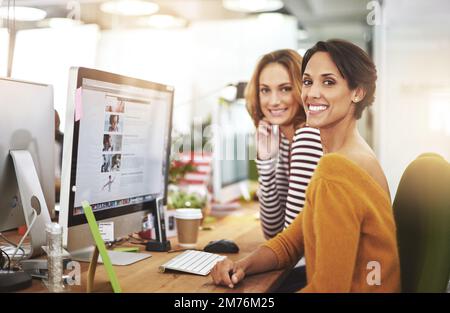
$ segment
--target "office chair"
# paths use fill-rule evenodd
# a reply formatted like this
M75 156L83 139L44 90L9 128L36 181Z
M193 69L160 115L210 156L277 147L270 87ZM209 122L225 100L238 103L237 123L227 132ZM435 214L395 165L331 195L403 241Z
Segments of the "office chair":
M401 271L402 292L445 292L450 277L450 164L438 154L428 153L421 155L408 166L402 176L393 204L395 220L396 221Z

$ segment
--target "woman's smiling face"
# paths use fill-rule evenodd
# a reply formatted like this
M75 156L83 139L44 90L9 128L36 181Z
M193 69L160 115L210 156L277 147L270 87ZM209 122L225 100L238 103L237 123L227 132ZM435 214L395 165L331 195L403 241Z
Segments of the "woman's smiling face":
M286 126L292 123L297 113L300 108L300 104L296 102L293 93L293 86L288 72L284 66L278 63L270 63L261 71L259 79L259 96L261 111L270 124Z
M331 127L350 115L353 116L355 107L354 103L362 99L357 99L357 90L350 90L348 84L331 58L328 52L316 52L311 58L305 68L302 79L302 97L307 117L307 122L309 126L317 128L324 128Z

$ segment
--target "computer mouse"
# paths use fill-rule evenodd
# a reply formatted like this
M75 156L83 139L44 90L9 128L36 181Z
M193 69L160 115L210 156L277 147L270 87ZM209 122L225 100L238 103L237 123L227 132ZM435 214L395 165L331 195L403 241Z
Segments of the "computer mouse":
M237 253L239 252L239 248L236 243L230 240L224 239L220 240L218 240L209 242L204 248L205 253L206 252L217 253Z

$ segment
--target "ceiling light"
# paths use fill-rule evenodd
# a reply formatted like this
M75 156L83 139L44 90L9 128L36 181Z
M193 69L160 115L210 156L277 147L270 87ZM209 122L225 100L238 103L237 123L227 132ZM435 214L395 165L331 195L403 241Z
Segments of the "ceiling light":
M6 7L8 6L0 7L0 18L13 20L20 21L36 21L43 20L47 15L46 11L40 9L28 7L15 6ZM9 7L9 12L7 11Z
M40 22L39 25L41 27L60 28L66 28L76 26L82 24L82 22L81 21L68 18L50 18Z
M241 12L251 13L258 12L264 12L275 11L281 9L284 5L281 0L224 0L222 1L224 8L229 10Z
M185 19L177 17L171 15L161 14L156 14L144 19L141 24L152 27L162 29L175 28L179 28L184 27L187 25L187 21Z
M106 13L118 15L133 16L150 15L156 13L159 9L159 5L155 3L147 1L137 0L119 0L115 1L110 1L102 3L100 9Z

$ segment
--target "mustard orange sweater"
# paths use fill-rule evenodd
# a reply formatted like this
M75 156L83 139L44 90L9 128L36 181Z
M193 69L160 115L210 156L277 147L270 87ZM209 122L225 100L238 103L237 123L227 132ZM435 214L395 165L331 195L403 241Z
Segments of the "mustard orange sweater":
M388 195L366 171L342 155L333 152L322 157L307 190L305 208L284 232L264 244L276 254L279 268L293 266L304 254L306 259L307 285L301 292L400 292L400 265L397 247L396 230L392 209Z

